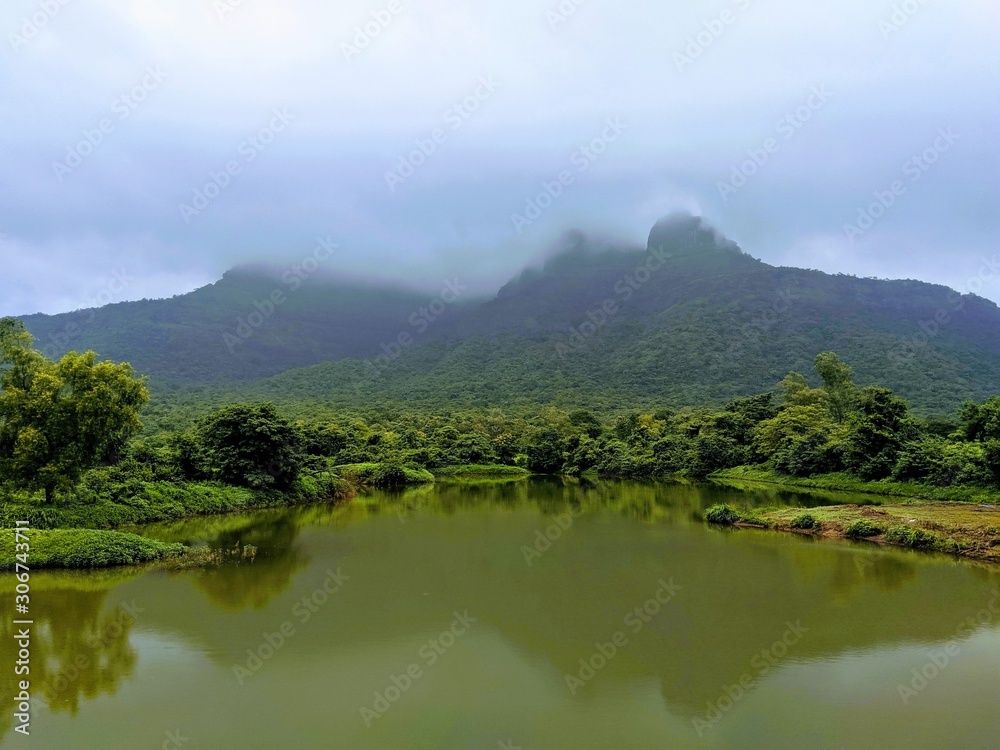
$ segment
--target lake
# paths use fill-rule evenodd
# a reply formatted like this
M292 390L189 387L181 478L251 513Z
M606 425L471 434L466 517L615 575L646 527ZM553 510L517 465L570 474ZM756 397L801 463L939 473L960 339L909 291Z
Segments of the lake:
M762 531L711 528L700 521L703 510L718 501L744 505L817 503L792 493L697 485L531 480L507 483L453 483L360 497L351 503L188 520L146 530L159 538L229 548L255 545L257 557L198 571L37 572L32 575L32 689L34 700L30 740L12 732L13 674L4 674L3 746L62 749L453 748L472 749L741 748L997 748L1000 742L1000 570L946 557ZM12 664L12 627L5 618L1 663ZM13 585L7 576L2 590L3 612L13 611Z

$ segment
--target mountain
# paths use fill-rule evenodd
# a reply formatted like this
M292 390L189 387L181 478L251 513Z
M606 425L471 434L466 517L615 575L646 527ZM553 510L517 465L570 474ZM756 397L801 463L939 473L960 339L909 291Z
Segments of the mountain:
M126 302L59 315L31 315L20 318L36 339L36 346L54 357L72 349L93 349L105 358L131 362L140 373L147 374L160 386L179 387L246 381L329 360L374 355L382 341L395 340L411 315L428 302L427 295L394 287L360 284L324 273L276 269L265 265L246 265L227 271L219 282L169 299Z
M231 271L217 284L168 300L123 303L100 309L71 345L96 348L102 356L129 360L157 381L185 387L219 383L242 397L357 406L382 404L424 408L551 403L604 410L723 402L735 396L769 390L792 368L811 376L815 354L832 349L854 367L858 384L878 382L897 390L919 411L952 412L964 399L982 400L997 392L1000 381L1000 308L987 300L923 282L878 280L767 265L747 254L699 218L680 214L656 223L645 248L609 245L576 233L568 235L560 252L538 268L527 269L487 301L440 302L429 315L427 295L348 283L333 278L311 279L243 342L228 347L224 340L281 281L260 268ZM24 323L41 339L64 324L66 316L30 316Z

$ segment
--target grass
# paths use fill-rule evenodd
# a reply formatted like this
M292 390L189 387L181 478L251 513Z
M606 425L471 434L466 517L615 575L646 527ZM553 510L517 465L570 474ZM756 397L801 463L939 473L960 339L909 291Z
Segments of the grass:
M804 508L779 508L757 511L773 530L804 532L823 537L861 539L908 548L943 552L1000 563L1000 509L992 509L969 503L912 501L904 504L862 505L834 505L809 508L805 514L813 518L814 526L808 530L795 526L796 521L803 517Z
M866 519L857 519L843 529L844 536L853 539L867 538L876 536L882 533L883 529L877 526Z
M433 469L433 476L438 477L524 477L530 476L530 472L522 467L494 464L464 464Z
M429 483L434 481L434 475L427 470L381 463L368 462L336 466L335 470L342 476L350 481L363 485L382 486L400 486L414 484Z
M82 529L63 529L49 530L33 529L28 531L30 551L26 562L30 570L45 568L101 568L151 562L184 553L187 548L180 544L168 544L129 533L102 530ZM13 570L17 561L15 554L15 535L11 532L0 535L0 569Z
M150 482L127 488L117 487L112 491L88 497L75 497L48 506L35 499L14 498L0 504L0 527L11 528L19 521L28 521L30 526L37 529L108 529L173 520L193 516L210 515L339 499L351 496L353 490L345 481L330 477L321 481L311 477L302 477L292 492L258 491L211 482Z
M713 473L710 478L762 483L792 488L816 489L925 500L972 502L1000 505L1000 492L988 488L969 486L954 486L942 487L916 483L885 480L868 482L846 473L836 473L806 477L793 477L756 467L744 466Z
M160 541L133 533L111 531L117 528L139 526L187 518L337 500L353 496L354 490L350 483L332 474L322 476L302 476L290 492L258 491L211 482L147 482L115 483L96 490L83 484L77 492L49 506L24 492L6 496L0 505L0 568L11 569L14 565L13 529L18 521L27 521L31 530L30 568L96 568L152 562L183 553L188 549L184 545ZM187 563L193 566L206 563L192 558Z
M817 522L813 515L807 513L799 515L792 519L791 524L791 528L805 530L816 528Z
M741 520L741 515L737 510L730 506L725 504L711 506L706 512L705 517L706 522L713 524L730 526Z

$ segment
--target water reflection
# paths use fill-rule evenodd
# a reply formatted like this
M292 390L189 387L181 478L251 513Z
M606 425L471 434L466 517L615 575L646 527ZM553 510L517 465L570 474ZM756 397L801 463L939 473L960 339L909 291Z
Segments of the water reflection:
M288 589L295 575L309 565L309 557L296 542L300 527L291 515L272 515L263 519L228 529L208 541L208 546L214 549L239 550L248 544L256 548L258 554L250 561L241 559L193 573L192 584L206 595L212 603L225 610L238 611L248 608L263 609L277 596Z
M137 662L137 652L129 640L141 610L128 601L112 608L107 606L108 594L116 576L102 576L95 585L82 576L38 573L34 575L31 604L30 673L22 678L30 680L32 697L36 700L41 697L53 712L77 713L82 699L92 700L102 695L113 695L133 673ZM13 706L17 688L12 676L17 650L14 636L16 628L9 617L0 621L0 662L12 671L0 681L0 698L6 706ZM14 611L14 592L5 592L0 595L0 608L7 613ZM10 712L4 711L0 716L0 737L11 729ZM124 574L116 579L123 580L131 576ZM65 587L78 583L79 589Z
M589 716L617 716L624 705L653 727L649 746L694 746L685 732L748 673L761 695L784 683L781 700L766 717L760 736L794 716L822 727L828 709L856 705L861 689L883 702L866 728L892 727L903 737L925 716L900 715L895 684L917 666L898 655L956 640L965 648L977 631L959 632L962 621L982 611L999 589L997 570L936 556L751 530L710 529L697 518L716 501L750 506L802 500L795 493L751 493L720 486L546 480L444 484L364 496L345 506L317 506L163 525L154 530L158 537L231 548L252 543L259 551L255 561L208 570L145 575L107 592L115 582L87 587L86 575L39 593L40 646L32 658L47 666L45 699L57 713L72 714L89 698L116 693L148 696L142 675L144 652L137 643L136 628L183 648L189 657L174 689L191 697L184 717L208 738L222 709L237 728L229 746L265 746L270 723L253 708L264 702L295 717L308 747L407 747L402 737L421 734L456 748L484 738L483 721L513 727L521 720L527 747L535 727L562 720L559 738L582 733ZM401 735L362 734L356 710L418 654L419 645L440 632L455 610L469 610L479 621L449 661L411 693L392 719ZM288 621L295 630L244 691L236 691L231 670ZM330 571L343 569L350 579L307 623L293 615L296 603L315 592ZM570 695L565 675L581 675L581 662L621 632L626 642L583 688ZM974 695L996 695L1000 681L994 672L964 677ZM137 624L116 622L118 603L136 595L145 609ZM651 612L647 605L665 583L679 586L677 595ZM56 679L80 653L87 667L65 685ZM866 656L845 679L837 669L860 653ZM822 743L772 746L838 746L826 730ZM568 740L547 744L536 737L535 746L572 747ZM2 656L9 656L9 631L3 631ZM988 619L978 627L988 633L999 623ZM342 745L327 743L334 725ZM226 708L199 710L227 699ZM668 719L684 729L667 732ZM927 701L928 722L936 702Z

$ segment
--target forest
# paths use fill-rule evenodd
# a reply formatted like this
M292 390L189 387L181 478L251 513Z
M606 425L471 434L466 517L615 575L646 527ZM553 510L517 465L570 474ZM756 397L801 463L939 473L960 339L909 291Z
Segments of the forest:
M93 353L66 355L54 363L37 351L22 324L8 318L0 323L0 489L9 505L69 508L110 501L132 508L131 520L152 520L135 509L161 506L181 494L269 493L292 499L336 498L360 483L388 487L433 480L433 475L466 472L645 478L680 476L699 480L721 470L749 466L791 478L840 477L845 481L911 483L931 487L990 491L1000 485L1000 396L964 404L952 418L913 416L906 401L885 386L856 386L851 366L832 352L817 354L813 367L821 385L813 388L803 373L790 372L769 391L732 400L719 409L699 405L622 413L604 420L587 410L546 406L509 412L496 408L453 410L438 413L323 409L320 416L302 416L315 409L303 403L293 419L270 403L231 403L209 411L176 428L162 426L173 421L161 414L157 427L143 429L141 420L149 395L145 380L134 375L129 365L95 361Z

